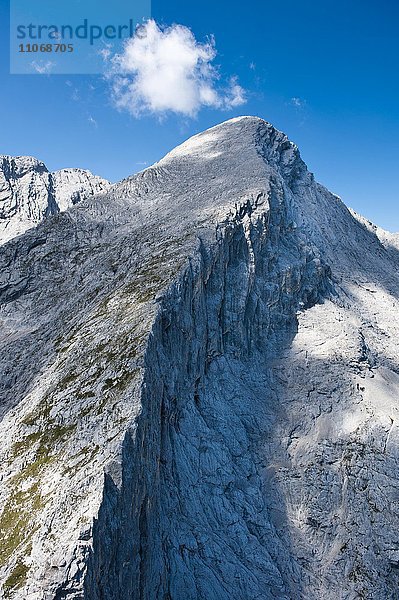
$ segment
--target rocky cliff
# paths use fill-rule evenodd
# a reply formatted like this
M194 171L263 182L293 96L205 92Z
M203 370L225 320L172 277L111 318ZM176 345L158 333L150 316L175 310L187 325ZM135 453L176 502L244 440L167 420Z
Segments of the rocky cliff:
M396 598L399 581L399 456L398 281L399 252L388 236L348 210L340 199L315 182L294 144L262 119L245 117L226 122L187 141L151 168L112 187L108 193L83 201L3 246L0 253L1 348L0 499L0 572L4 597L22 600L227 600Z
M111 186L107 181L91 174L90 171L79 169L64 169L50 173L42 162L32 157L25 156L15 157L0 155L0 245L17 236L35 226L49 216L65 210L78 202L91 196L105 191Z

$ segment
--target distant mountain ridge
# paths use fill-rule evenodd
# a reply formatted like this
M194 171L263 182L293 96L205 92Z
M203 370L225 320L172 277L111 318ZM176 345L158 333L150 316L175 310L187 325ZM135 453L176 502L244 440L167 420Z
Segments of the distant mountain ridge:
M32 157L0 155L0 244L4 243L9 240L42 222L45 218L63 211L82 200L99 193L103 193L109 189L110 183L101 177L95 176L89 171L81 169L63 169L50 173L44 163Z

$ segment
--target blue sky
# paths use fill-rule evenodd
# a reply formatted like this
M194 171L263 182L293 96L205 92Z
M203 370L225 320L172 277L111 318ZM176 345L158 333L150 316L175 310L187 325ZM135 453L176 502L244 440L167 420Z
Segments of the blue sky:
M207 0L195 3L179 0L154 0L151 15L161 25L181 24L190 28L199 44L205 44L213 34L217 56L209 62L218 66L220 75L219 87L228 86L233 75L246 94L246 104L217 101L192 115L169 112L132 114L125 110L118 110L111 95L110 83L99 75L9 75L9 9L7 0L0 0L0 33L1 53L0 76L0 153L17 155L28 154L42 159L51 170L63 167L84 167L115 182L154 162L187 137L228 118L242 114L258 115L274 124L298 144L305 161L318 180L343 198L346 203L378 224L390 230L399 230L399 180L398 176L399 136L399 3L395 0L308 1L293 0L244 3Z

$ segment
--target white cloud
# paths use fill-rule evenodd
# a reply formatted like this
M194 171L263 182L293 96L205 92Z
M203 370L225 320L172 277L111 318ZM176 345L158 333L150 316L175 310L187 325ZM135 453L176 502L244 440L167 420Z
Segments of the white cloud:
M98 53L102 58L104 62L110 61L109 60L111 56L111 46L110 44L106 44L103 48L98 51Z
M149 20L137 30L136 35L126 42L122 53L115 56L112 60L112 67L109 75L112 81L114 102L118 108L127 110L135 116L147 113L162 115L171 112L192 117L204 106L227 109L241 105L245 102L245 92L234 77L230 79L229 85L224 89L220 84L219 73L212 63L216 56L215 44L213 38L205 44L198 43L191 30L184 26L176 25L162 29L153 20Z
M308 110L307 109L308 105L306 100L299 97L292 97L289 102L286 103L287 105L293 107L296 114L299 119L298 125L302 126L306 123L307 119L307 114Z
M43 62L31 61L31 65L36 72L40 74L49 74L54 66L55 66L55 63L51 61Z
M98 128L98 124L96 120L90 115L89 114L88 121L93 127Z
M295 107L299 109L304 108L306 105L306 100L302 99L298 97L292 97L290 101L290 104Z
M233 107L241 105L246 102L245 92L243 88L238 84L236 76L230 79L230 86L226 94L226 105L229 107Z

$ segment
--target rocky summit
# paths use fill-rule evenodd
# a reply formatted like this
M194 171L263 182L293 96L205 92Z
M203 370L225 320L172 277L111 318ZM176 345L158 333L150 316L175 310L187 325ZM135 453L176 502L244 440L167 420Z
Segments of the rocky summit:
M3 598L17 600L315 600L396 599L399 587L399 354L398 345L399 239L364 220L313 179L294 144L262 118L244 117L230 120L188 140L155 165L111 187L85 176L90 193L75 204L70 192L83 172L59 175L56 181L72 181L68 194L54 197L45 166L32 159L3 159L2 214L20 214L19 184L24 186L23 214L39 215L39 224L0 248L0 512L0 574Z
M110 186L109 182L97 176L93 176L90 171L79 169L64 169L51 173L47 169L43 163L32 157L24 156L15 157L0 155L0 245L23 233L28 229L35 226L47 217L58 213L67 209L78 202L91 196L106 191Z

